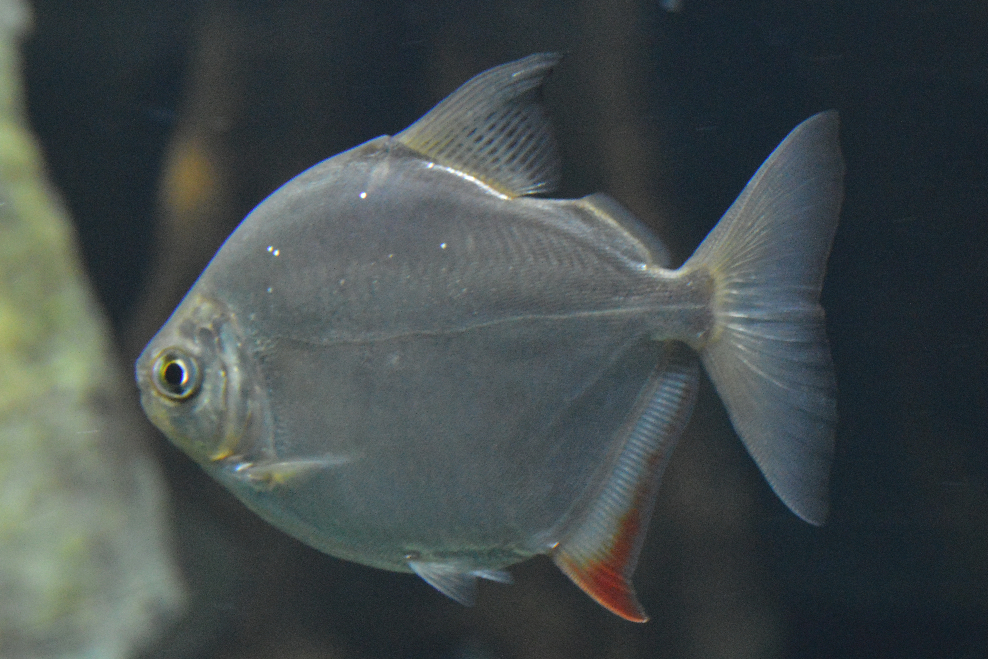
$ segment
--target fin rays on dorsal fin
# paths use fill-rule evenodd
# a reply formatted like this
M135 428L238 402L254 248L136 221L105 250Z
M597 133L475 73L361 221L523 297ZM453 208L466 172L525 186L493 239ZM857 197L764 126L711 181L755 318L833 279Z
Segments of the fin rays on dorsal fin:
M683 344L671 342L666 346L666 359L657 366L639 397L639 402L622 431L625 438L610 475L573 530L552 552L553 561L571 580L596 601L611 611L632 622L646 622L648 617L636 598L631 580L646 533L663 471L690 416L698 387L699 374L698 361Z
M394 138L401 143L435 162L472 176L507 196L513 197L530 194L551 192L559 184L560 166L556 144L539 98L541 85L561 56L557 54L543 52L490 69L469 80L420 119Z
M409 561L408 565L419 577L444 594L457 602L466 606L471 606L475 603L476 591L476 579L480 578L507 584L514 583L511 575L505 571L493 569L471 569L461 563L452 562Z

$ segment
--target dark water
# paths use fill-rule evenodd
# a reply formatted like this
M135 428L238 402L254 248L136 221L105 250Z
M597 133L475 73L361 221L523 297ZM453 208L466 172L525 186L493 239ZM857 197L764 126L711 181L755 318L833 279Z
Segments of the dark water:
M178 547L194 596L189 615L149 656L158 657L979 657L988 656L988 198L988 6L983 2L839 2L835 1L725 2L687 0L678 14L651 0L616 2L139 2L69 3L40 0L27 53L30 112L54 177L78 223L79 239L93 281L128 361L163 320L224 236L253 205L299 170L363 140L402 129L467 77L493 65L536 51L559 50L568 54L546 91L566 161L564 197L608 190L653 226L681 258L693 250L764 158L795 124L817 111L835 107L841 114L848 189L823 297L838 376L840 413L830 522L819 530L802 523L775 500L732 433L709 386L669 471L635 582L652 621L641 627L620 621L592 603L542 560L517 567L515 586L484 585L478 606L464 610L411 577L375 571L320 555L257 522L162 439L157 449L171 486Z

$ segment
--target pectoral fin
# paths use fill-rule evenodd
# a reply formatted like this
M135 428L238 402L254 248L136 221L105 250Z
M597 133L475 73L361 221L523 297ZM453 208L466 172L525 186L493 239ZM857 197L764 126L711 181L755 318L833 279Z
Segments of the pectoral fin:
M646 533L662 473L691 413L699 379L697 359L682 344L670 343L667 349L665 362L657 366L639 397L638 405L622 430L625 440L608 479L576 526L552 552L553 561L576 584L601 605L630 621L644 622L649 618L636 598L631 580Z
M312 476L325 469L349 462L349 458L336 456L324 456L319 458L250 463L252 462L238 462L232 466L231 470L236 477L248 482L254 487L265 488L272 488L290 484Z

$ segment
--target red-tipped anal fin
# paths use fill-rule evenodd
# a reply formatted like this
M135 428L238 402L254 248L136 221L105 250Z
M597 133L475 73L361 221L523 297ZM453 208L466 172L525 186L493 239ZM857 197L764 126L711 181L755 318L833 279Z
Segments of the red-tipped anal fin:
M597 602L612 612L630 621L644 623L650 618L638 601L632 585L625 575L633 571L633 565L629 565L630 551L634 545L634 541L629 542L629 538L618 536L609 549L601 554L588 557L573 556L561 546L553 554L554 562L578 587ZM637 535L637 529L628 529L633 535Z
M581 589L604 607L629 621L644 622L649 618L637 600L631 580L648 527L662 473L691 413L699 379L697 359L684 345L672 342L665 346L662 357L639 395L639 401L618 434L619 445L607 476L596 493L550 553L558 567Z

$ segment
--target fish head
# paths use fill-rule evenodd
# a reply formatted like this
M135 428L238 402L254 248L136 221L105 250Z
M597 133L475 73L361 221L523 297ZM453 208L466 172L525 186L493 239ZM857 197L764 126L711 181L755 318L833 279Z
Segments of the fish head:
M218 301L202 298L192 293L176 310L169 320L148 344L136 362L136 378L141 394L141 404L147 416L172 442L200 464L206 465L249 452L263 444L267 416L263 387L259 386L258 371L234 316Z

